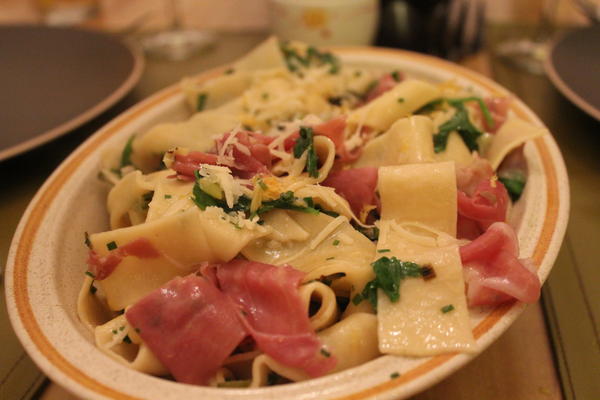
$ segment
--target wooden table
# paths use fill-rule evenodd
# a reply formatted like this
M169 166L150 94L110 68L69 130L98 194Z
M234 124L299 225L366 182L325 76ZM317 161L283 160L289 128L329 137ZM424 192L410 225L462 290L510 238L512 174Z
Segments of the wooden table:
M600 398L598 359L598 300L592 305L592 295L598 296L600 282L592 274L596 261L600 259L600 247L592 241L600 226L600 134L600 124L574 107L557 92L545 77L532 76L498 63L488 51L464 61L464 65L494 78L521 97L547 124L561 146L570 174L573 204L566 242L544 291L542 302L547 312L543 312L542 304L532 304L507 332L476 359L446 380L414 398L419 400L432 399L456 400L461 399L587 399ZM33 151L0 164L0 176L3 186L0 196L0 260L5 260L10 239L21 214L36 190L56 166L81 142L105 123L133 104L186 75L190 75L235 59L264 38L264 34L222 35L213 51L184 62L174 63L149 60L142 79L130 95L106 113L68 135ZM76 399L55 384L49 384L36 391L37 383L45 379L23 352L6 322L5 307L1 306L0 317L0 399L12 400L25 398L60 399ZM507 29L499 27L490 31L491 42L500 40Z

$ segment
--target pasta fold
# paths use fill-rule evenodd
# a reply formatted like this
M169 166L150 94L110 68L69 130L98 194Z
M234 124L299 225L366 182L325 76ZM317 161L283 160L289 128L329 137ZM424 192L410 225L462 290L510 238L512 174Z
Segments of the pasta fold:
M398 222L414 221L425 224L452 236L456 236L457 212L457 195L455 169L454 162L441 162L443 163L411 164L397 166L379 167L379 175L378 188L381 199L381 220L394 220Z
M380 238L377 249L390 249L389 257L393 256L403 261L408 261L432 267L435 272L435 277L431 279L411 278L405 279L400 286L400 300L394 304L380 290L378 296L378 322L379 348L382 353L409 356L429 356L456 351L475 351L475 342L472 334L466 302L462 266L457 241L445 233L430 228L422 224L400 223L390 220L381 220L380 225Z

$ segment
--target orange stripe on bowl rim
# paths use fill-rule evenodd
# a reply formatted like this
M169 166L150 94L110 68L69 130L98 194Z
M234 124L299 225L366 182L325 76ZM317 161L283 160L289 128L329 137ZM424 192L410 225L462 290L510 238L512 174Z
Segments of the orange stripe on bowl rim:
M102 129L85 142L50 178L32 209L20 235L20 241L15 253L13 276L13 293L18 314L25 330L41 354L62 373L85 388L101 395L116 399L129 400L141 400L97 381L73 365L58 352L46 338L36 320L27 294L28 262L34 239L46 212L54 197L83 161L100 145L133 120L148 110L180 93L181 89L177 85L173 85L135 106ZM533 254L534 263L539 267L551 243L558 219L559 203L557 174L548 147L543 138L536 138L534 143L539 153L545 173L547 186L547 200L546 215L539 239ZM494 95L509 95L507 91L491 80L465 68L431 56L394 49L354 47L336 48L340 54L380 54L409 59L441 67L477 83ZM384 393L416 379L453 359L458 354L446 354L436 356L396 378L373 386L355 393L337 398L339 400L354 400ZM501 318L519 304L509 303L495 309L473 329L475 339L480 338L499 322ZM522 119L532 121L524 106L517 104L512 106L512 110ZM219 74L226 68L221 67L199 74L198 80L203 81Z

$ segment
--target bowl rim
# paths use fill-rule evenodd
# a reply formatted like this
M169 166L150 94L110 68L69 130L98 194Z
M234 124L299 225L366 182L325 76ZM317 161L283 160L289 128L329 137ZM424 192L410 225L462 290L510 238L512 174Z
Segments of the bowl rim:
M92 155L100 145L112 137L130 122L156 106L181 93L181 89L177 83L162 90L134 106L107 124L78 147L52 174L39 190L27 208L18 226L11 244L5 272L6 298L11 323L25 349L40 368L52 379L78 395L86 397L93 393L96 397L135 400L142 399L123 392L105 382L100 382L72 364L56 349L44 334L37 320L28 296L28 281L29 259L37 232L53 199L83 161ZM447 354L435 356L398 377L351 393L335 397L337 399L389 398L397 396L410 396L438 382L479 354L512 324L525 307L521 302L511 302L496 308L472 329L480 347L475 355L459 354ZM543 225L531 258L537 266L541 281L545 280L555 260L566 230L569 207L569 184L565 166L557 145L551 135L545 135L532 141L538 151L545 174L547 203ZM544 126L540 120L524 103L501 86L490 79L456 64L431 56L403 50L366 47L334 47L334 52L341 55L363 56L376 55L403 58L441 68L480 85L492 94L510 96L515 99L511 108L518 117L537 125ZM199 74L195 79L206 80L218 75L229 66L225 65Z

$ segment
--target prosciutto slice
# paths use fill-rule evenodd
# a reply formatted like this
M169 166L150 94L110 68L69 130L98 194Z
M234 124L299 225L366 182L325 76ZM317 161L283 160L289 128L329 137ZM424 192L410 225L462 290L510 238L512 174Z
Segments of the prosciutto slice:
M219 165L231 168L233 175L242 178L247 179L252 177L257 174L270 174L269 170L275 157L271 155L268 145L273 139L262 134L248 131L239 131L235 133L235 139L231 141L227 141L232 133L228 132L215 140L216 153L196 152L191 152L187 155L175 154L175 160L172 167L176 172L176 176L180 179L187 180L194 180L194 171L199 169L201 164ZM225 154L224 159L220 159L218 154Z
M458 223L458 230L459 238L464 238L472 240L478 236L475 226L480 228L480 233L486 230L492 223L505 221L509 199L508 192L502 183L494 179L488 179L480 182L476 187L473 195L469 197L467 194L459 190L457 193L457 202L459 218Z
M503 303L514 298L525 303L532 303L538 300L540 294L541 284L531 265L531 261L527 259L518 259L519 250L516 236L513 230L508 224L501 222L496 222L489 227L485 233L469 244L460 247L461 260L465 269L465 278L467 285L467 299L470 306L488 305L493 306Z
M485 131L491 133L496 133L506 120L508 116L508 112L510 107L511 99L507 97L488 97L483 100L490 113L493 123L489 124L486 118L485 118L481 109L477 103L470 103L470 106L479 120L480 120Z
M140 258L155 258L161 255L147 238L139 238L115 249L111 251L105 256L101 256L94 250L89 250L87 263L89 272L94 275L95 280L102 280L107 278L115 269L126 256L134 256Z
M244 325L251 334L260 350L285 365L302 369L310 376L314 377L324 375L336 365L336 359L327 352L321 352L322 344L311 327L307 312L298 294L298 287L305 274L288 266L281 267L237 259L217 266L217 278L222 291L245 312Z
M235 175L246 179L250 178L259 173L264 174L270 174L270 169L274 158L269 151L268 144L274 139L262 134L249 131L240 131L235 134L235 140L228 144L228 140L232 133L226 133L221 137L216 140L217 153L222 153L225 145L224 153L233 159L232 171Z
M378 205L379 201L375 192L377 186L378 176L378 169L375 167L364 167L351 169L332 171L322 183L322 185L334 188L336 192L347 200L353 212L358 216L365 207L371 205Z
M192 384L206 384L226 359L246 336L247 332L238 316L239 312L226 295L205 278L195 275L190 275L185 277L177 277L145 297L126 311L125 317L134 328L139 331L139 335L156 356L168 369L177 381Z
M365 101L367 103L382 95L384 93L390 90L399 83L392 75L388 73L382 76L377 82L376 86L368 92L366 96ZM398 72L399 81L403 79L403 75L402 77Z
M176 171L176 175L179 179L186 180L194 180L194 171L198 170L201 164L217 165L217 155L213 154L195 151L185 155L181 154L175 154L175 161L173 162L172 169Z
M313 127L315 135L327 136L334 143L336 150L336 159L337 163L345 164L349 164L355 161L359 158L362 151L360 147L352 151L348 150L345 143L345 129L346 125L345 116L341 116Z

